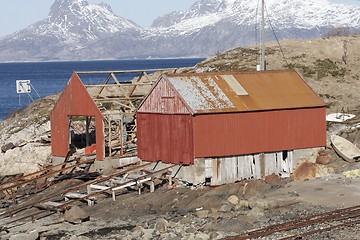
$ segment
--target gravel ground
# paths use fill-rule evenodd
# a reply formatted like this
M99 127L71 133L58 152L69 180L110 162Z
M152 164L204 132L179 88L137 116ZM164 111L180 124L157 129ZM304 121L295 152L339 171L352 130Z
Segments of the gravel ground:
M117 196L116 201L105 196L93 206L88 206L84 203L79 203L63 213L56 213L49 217L13 227L1 232L1 240L10 239L67 239L204 239L219 239L240 234L245 231L291 220L339 208L357 205L360 193L360 178L347 178L341 174L335 173L331 175L307 180L295 181L274 177L261 180L243 181L216 187L200 186L187 186L177 180L174 188L169 188L165 185L159 187L154 193L150 193L146 190L140 195L134 190ZM303 238L304 239L357 239L360 224L345 228L327 232ZM79 180L69 179L49 187L41 194L45 196L78 183ZM31 201L36 201L35 197L42 197L39 193L30 197ZM351 167L355 169L360 168L360 163L354 163ZM334 165L342 159L337 158L331 163ZM279 234L272 239L287 236Z

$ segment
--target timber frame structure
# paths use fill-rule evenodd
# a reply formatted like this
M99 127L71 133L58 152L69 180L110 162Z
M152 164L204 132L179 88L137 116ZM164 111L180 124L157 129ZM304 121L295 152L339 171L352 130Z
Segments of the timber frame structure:
M112 71L75 71L60 98L51 113L52 149L52 155L55 157L65 157L71 147L71 139L69 131L73 130L74 132L81 133L72 118L75 117L85 117L86 121L85 133L81 132L86 136L85 153L89 154L96 149L96 158L103 161L105 157L126 156L132 156L137 154L136 135L137 130L136 123L136 109L148 93L161 74L166 73L175 73L177 68L167 68L165 69L128 70ZM83 85L87 77L100 79L105 76L104 84L91 84ZM96 133L96 144L92 145L89 139L89 129L95 129ZM96 106L97 110L87 111L86 109L90 101ZM125 81L122 79L123 75L131 76L132 81ZM99 114L88 113L96 111L101 113L102 122L99 124ZM73 111L77 104L81 110ZM66 89L74 86L78 86L71 91ZM76 98L77 94L84 97ZM71 82L77 82L77 84L71 84ZM70 92L70 94L63 94L66 92ZM92 121L95 117L95 123ZM59 124L57 121L63 121ZM85 80L81 80L80 76Z

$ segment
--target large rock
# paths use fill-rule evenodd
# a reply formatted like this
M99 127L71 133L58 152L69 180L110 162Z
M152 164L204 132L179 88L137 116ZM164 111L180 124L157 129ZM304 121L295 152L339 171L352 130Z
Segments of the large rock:
M284 178L282 178L274 173L265 177L265 181L266 183L272 185L270 186L280 187L285 185L286 184L288 180Z
M292 175L292 179L295 180L300 180L313 179L319 177L324 177L334 173L334 169L325 165L315 163L307 162L303 162L296 168Z
M231 204L236 205L239 203L239 199L236 195L232 195L227 198L227 199Z
M199 218L203 218L201 219L206 218L207 218L209 214L209 210L201 210L199 211L198 211L194 214Z
M16 146L11 142L9 143L8 143L2 146L1 148L1 152L4 153L9 150L12 149L14 149Z
M328 164L331 160L331 158L327 153L325 150L321 150L321 152L320 150L316 159L316 163L324 165Z
M76 206L72 206L69 210L65 211L65 213L63 217L65 221L76 224L83 223L81 222L87 221L90 219L90 215L84 211L84 210L79 207L75 205Z
M0 170L0 175L6 176L10 175L21 174L28 174L40 170L40 166L45 165L49 162L49 158L51 154L51 150L50 146L43 146L40 144L34 143L30 143L20 148L19 147L6 151L6 153L0 153L0 163L1 161Z
M32 231L28 233L22 233L14 235L13 235L8 239L11 240L25 240L23 239L30 240L37 240L39 238L39 234L38 231L34 230L35 231Z
M167 228L169 224L168 221L163 218L158 218L160 219L157 219L155 226L155 230L159 231L160 233L163 232L167 231Z
M317 165L317 164L309 162L304 162L298 166L295 170L292 175L293 180L299 180L312 179L316 177Z

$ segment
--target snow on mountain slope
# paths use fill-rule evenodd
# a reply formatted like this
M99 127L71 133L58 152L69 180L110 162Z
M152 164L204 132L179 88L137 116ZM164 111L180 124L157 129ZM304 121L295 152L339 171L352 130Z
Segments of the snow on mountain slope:
M121 17L117 16L112 12L111 7L105 4L90 4L84 0L55 0L46 19L35 23L23 30L19 31L0 39L0 52L3 58L19 59L23 58L45 59L62 58L65 52L70 52L77 49L85 48L89 42L106 38L114 34L132 34L142 32L142 28L131 21Z
M131 21L115 15L107 4L90 4L84 0L55 0L48 17L36 23L21 31L0 39L0 60L22 61L27 60L83 60L119 58L176 57L206 57L235 47L253 45L257 43L257 37L260 19L260 0L199 0L186 11L176 12L161 16L155 20L151 28L143 29ZM266 27L265 36L267 40L274 40L274 35L269 23L273 26L278 39L294 38L305 39L323 36L337 28L345 28L352 32L360 32L360 6L332 3L327 0L265 0L266 6Z
M103 3L98 5L94 4L90 4L84 0L58 0L52 5L48 17L41 24L41 26L37 26L36 30L38 34L47 34L48 31L65 36L81 35L91 40L98 38L102 34L109 34L117 32L122 32L130 30L135 30L140 31L141 29L138 25L126 19L117 16L112 12L111 7Z
M360 7L351 5L330 3L328 0L265 0L266 10L266 18L271 21L275 28L304 28L311 29L321 27L329 28L334 27L351 27L358 28L360 25ZM254 0L199 0L188 10L181 12L174 12L160 17L155 20L152 26L153 30L162 33L176 32L176 34L187 34L195 32L204 27L214 25L223 21L231 22L237 25L254 25L259 17L259 7L260 1Z

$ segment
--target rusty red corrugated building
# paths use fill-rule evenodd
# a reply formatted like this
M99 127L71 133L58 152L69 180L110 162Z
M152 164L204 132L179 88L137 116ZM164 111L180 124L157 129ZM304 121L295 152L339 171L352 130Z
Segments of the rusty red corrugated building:
M149 94L140 105L137 111L138 147L138 157L144 160L190 165L194 163L194 158L205 158L231 156L320 147L326 145L325 105L321 98L308 86L298 73L292 70L277 71L216 73L195 73L162 75Z

